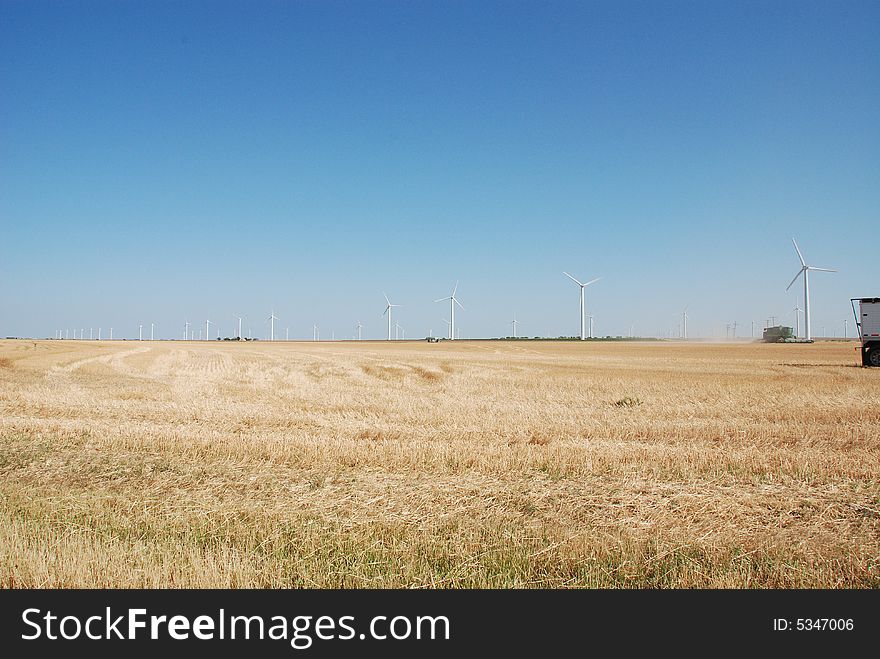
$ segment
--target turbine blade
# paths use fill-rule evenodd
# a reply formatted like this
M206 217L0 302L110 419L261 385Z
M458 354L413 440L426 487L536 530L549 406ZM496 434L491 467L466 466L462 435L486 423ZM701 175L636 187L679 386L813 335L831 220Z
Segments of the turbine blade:
M838 272L837 270L833 269L821 268L817 267L807 266L807 269L811 270L829 272Z
M572 280L580 286L584 285L578 280L574 277L566 272L563 272L563 274Z
M457 291L458 281L456 281L451 297L453 297L454 299L455 294Z
M448 300L453 299L450 297L444 297L446 298L441 298L434 301L435 302L445 301Z
M802 266L806 266L805 260L804 259L794 238L792 238L792 241L797 252L799 258L802 264Z
M592 284L597 282L601 280L602 278L603 277L598 277L582 285L585 287Z
M390 301L385 293L383 291L383 296L385 297L387 304L391 305Z
M457 303L459 307L464 310L464 308L462 304L455 298L452 298L453 301L456 305Z
M798 278L804 271L805 271L806 267L805 265L795 276L791 282L786 288L785 290L788 291Z

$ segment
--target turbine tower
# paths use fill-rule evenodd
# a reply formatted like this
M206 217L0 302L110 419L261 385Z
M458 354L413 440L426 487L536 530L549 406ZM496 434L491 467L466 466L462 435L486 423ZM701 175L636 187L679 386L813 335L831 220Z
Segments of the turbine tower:
M385 297L387 305L385 311L383 312L383 316L387 314L388 320L388 332L387 336L389 341L391 340L392 318L392 309L401 305L392 304L385 293L383 291L383 296Z
M153 341L154 339L154 331L155 323L151 322L150 327L151 325L150 340Z
M802 266L786 289L786 291L790 289L800 275L803 274L804 284L804 293L805 305L804 309L805 321L805 338L808 342L812 340L811 331L811 324L809 294L809 271L837 272L836 270L811 266L807 265L794 238L792 240Z
M687 322L688 316L687 312L688 306L686 306L682 313L682 338L687 340Z
M233 314L233 318L237 318L238 320L238 330L237 337L239 341L242 340L242 316L235 314Z
M517 328L518 322L516 318L516 317L515 313L513 319L511 322L513 334L512 333L513 338L517 338Z
M209 328L211 320L206 320L205 339L206 341L210 339Z
M455 296L457 289L458 282L457 281L451 295L447 297L435 300L435 303L449 300L451 309L450 332L450 340L454 339L455 335L455 306L456 304L463 309L463 307Z
M562 272L580 287L580 339L584 341L586 337L585 318L585 300L584 289L588 286L599 281L601 277L597 278L585 283L583 283L571 275L566 272Z
M358 321L356 326L357 332L357 340L359 341L361 340L362 332L362 328L363 326L360 321Z
M141 323L139 326L139 341L142 340L142 332L143 326Z

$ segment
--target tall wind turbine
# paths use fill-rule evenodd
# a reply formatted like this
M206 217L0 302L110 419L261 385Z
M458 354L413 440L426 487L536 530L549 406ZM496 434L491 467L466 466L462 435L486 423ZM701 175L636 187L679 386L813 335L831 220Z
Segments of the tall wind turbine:
M688 306L686 306L682 313L682 338L687 340L687 322L688 316L687 312Z
M270 341L274 341L274 321L278 319L274 314L274 309L270 315L267 319L270 323Z
M286 336L285 341L289 341L289 326L285 328Z
M597 278L585 283L583 283L571 275L566 272L562 272L580 287L580 339L584 341L586 337L585 318L585 300L584 289L588 286L602 279L601 277Z
M513 334L512 333L513 338L517 338L517 328L518 322L516 318L516 317L515 313L513 319L511 322Z
M139 326L139 340L143 340L142 337L142 332L143 326L141 323Z
M151 322L150 326L151 326L150 340L153 341L154 339L154 331L155 323Z
M113 340L113 329L111 326L109 329L109 339L112 340Z
M211 320L206 320L205 339L206 340L210 340L209 328Z
M805 338L808 342L812 340L811 331L810 305L809 300L809 271L837 272L836 270L811 266L807 265L794 238L792 240L802 266L786 289L786 291L790 289L800 275L803 274L804 284L804 293L805 305L804 309L805 321Z
M463 309L464 308L455 296L457 289L458 282L457 281L451 295L447 297L435 300L435 303L449 300L451 309L450 332L450 340L454 339L455 335L455 306L456 304Z
M389 341L391 340L392 318L392 309L401 305L392 304L386 294L383 291L383 296L385 297L387 305L385 311L383 312L383 316L387 314L388 320L388 332L387 336Z
M190 332L189 329L190 324L187 320L185 323L184 340L185 341L189 339Z
M358 321L356 326L357 332L357 340L359 341L361 340L362 332L362 328L363 326L360 321Z

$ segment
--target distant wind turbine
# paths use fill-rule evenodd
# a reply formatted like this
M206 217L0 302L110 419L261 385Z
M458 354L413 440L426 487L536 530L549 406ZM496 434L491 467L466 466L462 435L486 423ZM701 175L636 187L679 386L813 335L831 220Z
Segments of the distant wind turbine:
M387 314L388 322L388 340L391 341L392 317L392 308L402 306L400 305L392 304L389 299L387 295L383 291L383 296L385 297L387 305L384 312L383 311L383 316Z
M802 308L801 310L796 300L796 305L792 312L795 317L795 338L798 338L800 334L799 325L799 321L800 313L804 312Z
M153 341L154 339L154 331L155 323L151 322L150 326L151 326L150 340Z
M233 317L238 319L238 331L237 336L238 340L242 340L242 316L233 313Z
M142 334L143 324L139 325L139 340L143 341L142 337Z
M688 306L686 306L682 312L682 339L688 339L687 332L687 327L688 313L687 315Z
M517 338L517 328L518 322L516 318L516 314L515 313L512 322L511 320L512 329L513 335L512 333L513 338Z
M808 342L812 340L811 331L811 326L809 288L809 271L837 272L836 270L812 266L808 266L805 261L794 238L792 240L802 266L799 271L792 280L786 289L786 291L790 289L800 275L803 274L804 284L804 293L805 305L804 309L805 321L805 338Z
M210 320L206 320L205 337L205 341L210 340L210 336L209 327L211 322Z
M450 339L455 338L455 305L458 304L458 306L464 310L463 306L455 296L456 294L458 282L457 281L451 295L447 297L435 300L435 303L449 300L451 309L450 332Z
M360 341L362 336L362 328L363 326L360 321L358 321L356 326L357 332L357 340Z
M270 341L274 341L274 321L278 319L274 314L274 309L266 320L270 322Z
M597 278L585 283L583 283L571 275L566 272L562 273L576 283L580 288L580 339L584 341L586 337L585 324L585 300L584 289L588 286L599 281L602 277Z

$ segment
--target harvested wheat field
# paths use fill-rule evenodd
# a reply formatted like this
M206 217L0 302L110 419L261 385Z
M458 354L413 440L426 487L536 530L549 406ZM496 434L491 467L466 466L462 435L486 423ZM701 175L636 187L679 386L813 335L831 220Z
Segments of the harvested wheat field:
M89 342L0 341L0 585L8 587L758 587L877 588L880 575L880 371L860 368L851 342L788 345L565 342L346 343Z

